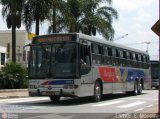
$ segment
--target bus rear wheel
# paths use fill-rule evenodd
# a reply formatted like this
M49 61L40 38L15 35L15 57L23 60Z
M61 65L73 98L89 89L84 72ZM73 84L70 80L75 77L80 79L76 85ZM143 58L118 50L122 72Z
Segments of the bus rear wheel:
M138 81L138 93L139 95L142 94L142 81L140 81L142 80Z
M53 102L59 102L60 98L60 96L49 96L50 100Z
M101 100L102 96L102 88L99 82L97 80L94 87L94 100L95 102L99 102Z
M133 95L137 95L138 93L138 81L136 79L134 82L134 88Z

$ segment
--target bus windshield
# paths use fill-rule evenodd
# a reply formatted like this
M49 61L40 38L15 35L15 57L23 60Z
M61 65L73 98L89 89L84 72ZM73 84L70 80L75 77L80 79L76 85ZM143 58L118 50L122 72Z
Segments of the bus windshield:
M73 78L78 76L78 54L78 45L74 43L58 43L60 44L44 45L38 45L32 46L29 71L29 77L38 78L44 78L48 77L57 78L69 78L73 77Z

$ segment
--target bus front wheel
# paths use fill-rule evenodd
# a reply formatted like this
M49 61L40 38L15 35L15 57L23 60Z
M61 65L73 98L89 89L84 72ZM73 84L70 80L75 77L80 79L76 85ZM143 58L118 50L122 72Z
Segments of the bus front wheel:
M49 96L50 100L53 102L58 102L60 100L60 96Z
M102 94L102 89L100 84L99 81L96 81L94 88L94 100L95 102L99 102L101 100Z

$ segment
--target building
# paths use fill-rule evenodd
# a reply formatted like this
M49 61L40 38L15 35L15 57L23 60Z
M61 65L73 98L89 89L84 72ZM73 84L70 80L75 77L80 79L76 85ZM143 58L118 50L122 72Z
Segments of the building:
M0 58L0 65L2 65L5 63L1 60L3 59L4 60L5 58L5 62L11 60L12 58L12 31L10 30L6 30L4 31L0 31L0 55L1 53ZM26 50L23 49L24 46L30 42L28 39L28 33L24 30L17 30L16 33L16 61L26 66L27 62L27 54Z

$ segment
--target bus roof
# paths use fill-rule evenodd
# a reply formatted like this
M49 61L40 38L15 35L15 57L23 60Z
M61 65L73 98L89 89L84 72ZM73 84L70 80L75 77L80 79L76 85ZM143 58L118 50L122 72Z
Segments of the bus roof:
M79 36L79 38L86 39L90 41L100 43L105 44L116 47L123 49L124 49L132 51L139 53L145 54L148 55L148 53L147 52L136 49L135 48L127 47L123 45L115 43L112 41L108 41L104 39L98 38L94 36L89 36L84 34L78 33L77 33Z

